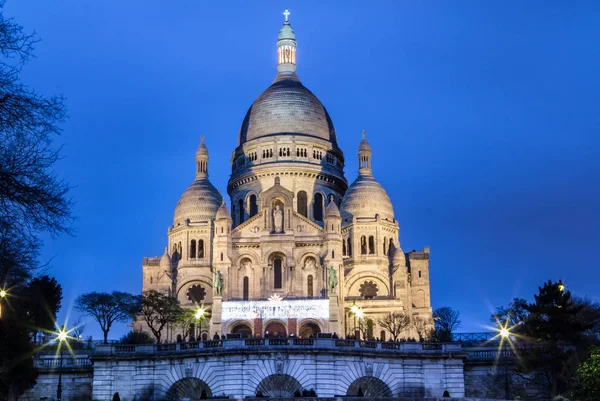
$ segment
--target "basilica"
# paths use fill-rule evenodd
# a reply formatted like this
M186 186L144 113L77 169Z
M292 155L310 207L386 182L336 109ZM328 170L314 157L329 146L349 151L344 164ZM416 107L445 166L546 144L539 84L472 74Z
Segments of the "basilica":
M182 306L207 310L207 318L193 329L199 340L226 335L240 335L244 337L285 336L311 337L321 333L336 333L340 337L352 335L388 340L391 335L379 321L392 312L401 312L430 325L431 319L429 270L430 248L404 253L399 238L399 224L390 197L374 176L377 166L364 130L357 151L359 167L357 176L349 186L344 173L345 156L338 144L332 119L319 99L303 85L296 71L297 50L295 34L287 15L277 39L278 70L272 83L251 105L241 123L237 146L233 151L228 185L229 205L209 179L209 152L203 136L195 157L195 179L181 196L175 208L173 223L168 229L168 244L162 257L143 258L143 291L156 290L176 298ZM412 326L401 337L419 337L418 329ZM175 332L166 330L164 338L175 340ZM144 330L144 322L137 321L136 328Z

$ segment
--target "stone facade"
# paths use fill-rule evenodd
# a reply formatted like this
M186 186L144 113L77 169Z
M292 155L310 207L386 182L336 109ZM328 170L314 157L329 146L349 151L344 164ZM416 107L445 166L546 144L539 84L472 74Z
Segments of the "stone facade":
M94 368L93 399L108 400L118 391L122 400L130 400L145 394L152 394L155 399L180 399L179 394L200 395L203 390L207 396L227 396L241 399L261 392L271 397L292 397L295 391L314 390L319 397L350 396L362 391L366 397L441 397L446 390L454 397L464 397L463 362L464 355L459 344L448 344L430 349L419 343L403 343L398 349L386 350L380 348L381 343L374 348L361 348L357 344L339 346L334 339L310 339L311 344L294 342L271 344L266 340L249 339L207 342L210 348L186 349L186 343L164 345L130 346L120 349L116 346L101 346L93 356ZM245 344L262 340L261 344Z
M196 179L183 194L176 207L173 224L168 230L168 243L163 257L145 258L142 266L144 275L143 290L155 290L170 294L186 307L202 307L210 310L211 319L193 333L204 339L233 332L260 337L266 333L310 335L320 332L336 332L341 336L352 334L370 318L375 324L370 336L389 339L391 334L377 324L378 320L395 311L421 317L430 326L431 322L429 272L429 246L422 251L405 253L401 247L399 237L400 230L390 198L372 174L372 152L364 133L358 149L359 167L358 177L349 187L344 172L344 155L338 144L332 120L318 98L302 84L296 73L296 36L287 20L278 35L278 71L273 84L256 99L245 116L231 160L232 172L228 185L231 208L227 208L221 195L208 179L209 155L203 139L196 153ZM305 300L327 299L327 316L310 316L311 305ZM273 296L288 301L289 309L265 315L264 311L272 306L265 301ZM243 310L239 302L248 302L245 316L228 313L230 309ZM222 276L222 287L216 297L215 284L217 273ZM407 329L400 337L419 337L415 329ZM162 338L173 339L176 333L166 332ZM145 329L143 322L138 322L137 329Z

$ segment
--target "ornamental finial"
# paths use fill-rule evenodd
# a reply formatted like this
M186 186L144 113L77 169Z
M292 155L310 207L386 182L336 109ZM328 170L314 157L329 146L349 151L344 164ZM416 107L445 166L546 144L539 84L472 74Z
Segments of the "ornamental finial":
M285 22L289 22L288 16L289 18L290 13L288 9L284 9L286 10L283 13L283 14L285 17Z
M365 140L366 138L366 132L363 128L362 133L362 139Z
M201 136L201 144L204 144L205 137L203 133Z

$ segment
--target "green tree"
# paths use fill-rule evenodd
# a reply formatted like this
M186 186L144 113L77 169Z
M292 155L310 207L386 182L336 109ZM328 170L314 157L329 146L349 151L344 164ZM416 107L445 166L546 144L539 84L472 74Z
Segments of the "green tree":
M148 327L152 332L156 339L157 343L160 343L163 328L168 325L175 324L180 320L183 310L179 305L176 299L168 295L152 290L143 293L141 300L141 315Z
M25 288L23 293L19 302L23 302L26 309L25 315L28 319L31 331L36 338L39 331L51 332L55 330L56 315L61 306L62 296L62 286L57 282L55 278L46 275L31 280Z
M534 296L535 302L528 305L526 309L529 314L525 321L519 328L519 336L526 340L519 342L520 362L519 371L526 374L521 376L532 382L538 387L545 388L547 395L554 397L568 390L572 380L578 361L576 347L580 345L585 333L590 327L590 323L578 319L583 307L572 300L570 291L565 290L563 283L549 281L539 288L538 294Z
M449 307L441 307L434 310L433 316L435 331L435 337L438 341L447 342L452 341L452 335L461 324L459 311Z
M574 395L577 400L586 401L595 401L600 400L600 347L596 346L591 348L589 359L583 362L576 371Z
M529 314L527 310L528 302L522 298L514 298L509 304L507 308L503 306L496 308L496 312L492 314L490 321L494 324L506 325L510 328L514 327L516 328L526 320Z
M127 322L132 321L139 310L139 300L137 296L124 292L114 291L111 293L103 293L93 292L80 295L76 300L75 305L78 310L93 317L98 323L103 333L104 344L108 344L108 334L112 326L116 322Z

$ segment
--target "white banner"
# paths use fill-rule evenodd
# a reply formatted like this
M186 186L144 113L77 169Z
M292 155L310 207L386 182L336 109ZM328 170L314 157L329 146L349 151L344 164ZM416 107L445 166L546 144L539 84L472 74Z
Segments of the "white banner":
M266 319L277 318L282 319L293 318L304 319L302 318L329 319L329 300L323 299L284 300L277 300L259 301L226 301L222 303L222 315L221 319L224 321L236 319L253 319L259 317Z

